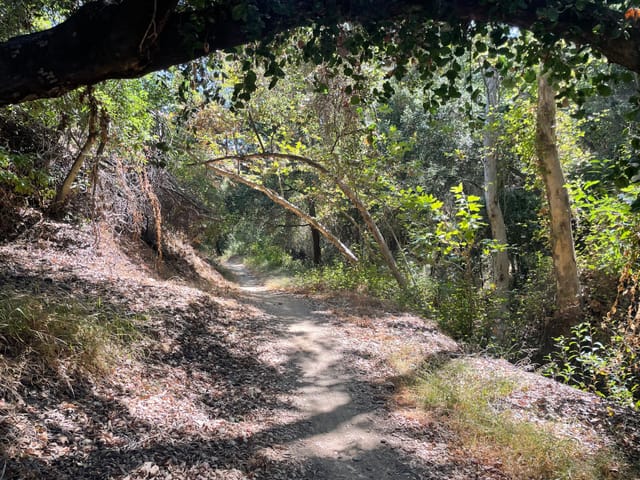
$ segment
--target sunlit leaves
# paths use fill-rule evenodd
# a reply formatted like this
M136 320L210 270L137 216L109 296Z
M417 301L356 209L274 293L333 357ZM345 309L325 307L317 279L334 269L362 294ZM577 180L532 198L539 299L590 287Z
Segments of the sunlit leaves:
M568 185L574 205L580 216L581 221L589 228L582 228L578 224L578 233L581 237L581 242L589 255L580 257L586 268L616 273L627 263L629 254L637 248L637 236L640 231L640 213L634 211L633 206L640 193L640 188L637 184L628 186L621 189L619 195L611 195L600 188L600 182L577 179Z

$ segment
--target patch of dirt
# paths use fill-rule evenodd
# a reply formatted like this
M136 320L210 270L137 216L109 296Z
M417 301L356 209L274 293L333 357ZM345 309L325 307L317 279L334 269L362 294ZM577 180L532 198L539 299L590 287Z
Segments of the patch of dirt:
M138 315L142 337L130 357L116 361L106 377L64 374L64 365L56 372L39 370L26 359L6 359L0 382L0 478L5 479L409 479L506 479L497 467L467 457L451 430L416 413L410 405L401 405L397 397L397 376L420 367L425 358L461 355L460 347L426 320L405 313L381 310L346 299L324 299L269 290L261 279L251 275L238 260L226 264L240 286L224 280L204 261L190 268L158 273L148 261L148 254L133 245L126 254L107 233L77 228L53 222L40 222L38 233L0 247L0 287L33 295L71 295L86 301L98 301ZM504 362L473 357L479 371L502 370L525 383L499 407L530 418L563 420L568 435L588 445L629 443L625 451L638 454L636 418L592 396L524 372Z

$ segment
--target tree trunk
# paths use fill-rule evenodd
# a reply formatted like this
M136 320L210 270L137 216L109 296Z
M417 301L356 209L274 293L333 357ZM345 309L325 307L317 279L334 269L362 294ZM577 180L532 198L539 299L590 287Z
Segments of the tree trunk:
M72 186L76 179L82 167L87 156L98 139L99 134L98 119L98 108L94 98L90 98L90 110L88 122L88 133L86 141L81 148L66 177L57 192L54 200L51 206L51 210L54 214L63 209L68 199Z
M307 222L312 226L340 251L340 252L350 263L357 263L358 259L353 252L336 237L325 227L312 217L275 192L260 184L251 181L235 173L217 167L207 162L207 167L215 173L219 175L245 185L262 193L277 204L290 211Z
M498 163L497 140L498 133L496 124L497 118L495 112L499 104L499 95L500 81L498 72L493 68L491 76L484 76L486 96L485 124L483 134L483 148L484 191L487 214L492 234L493 240L503 246L501 249L492 253L491 277L498 299L499 317L495 318L492 330L495 337L500 340L504 340L506 333L506 324L505 320L508 315L506 299L510 284L510 263L508 253L506 249L507 243L506 227L502 210L499 201Z
M311 230L312 246L312 256L314 265L321 265L321 254L320 233L314 226L310 226ZM316 213L315 202L311 199L309 202L309 215L315 219Z
M540 73L538 80L538 91L536 145L539 167L545 185L550 217L550 237L557 292L556 304L557 312L554 319L546 326L545 339L548 343L556 336L570 333L570 327L576 324L580 309L580 286L575 254L571 223L570 203L560 162L556 140L556 115L555 94L546 74Z
M494 69L493 76L484 78L487 98L485 126L483 137L484 153L483 157L484 175L484 184L486 208L493 239L506 247L507 243L506 228L502 211L499 202L498 161L498 154L496 150L497 138L497 130L494 124L496 120L495 110L498 106L500 81L497 73ZM498 292L502 294L508 291L510 282L510 274L509 270L510 264L507 250L501 250L493 253L492 258L492 279Z
M345 194L355 205L366 224L368 229L374 238L386 263L392 274L401 288L406 289L408 285L407 280L400 270L385 239L372 216L357 196L358 195L341 181L338 184Z

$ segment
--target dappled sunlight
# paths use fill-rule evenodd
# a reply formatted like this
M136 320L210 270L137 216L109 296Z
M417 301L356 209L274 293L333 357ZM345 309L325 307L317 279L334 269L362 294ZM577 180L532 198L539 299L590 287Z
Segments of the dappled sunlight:
M407 450L402 434L394 438L385 405L389 391L389 383L377 382L376 375L389 371L388 367L373 372L375 353L390 339L397 339L385 329L387 341L376 327L364 336L366 343L354 342L355 337L344 333L344 319L337 315L335 309L317 306L310 299L261 290L257 280L246 273L243 266L236 264L231 267L245 291L253 293L247 300L263 309L269 321L280 324L283 335L275 341L280 368L298 370L298 378L289 397L291 408L281 423L256 435L273 438L304 466L310 478L369 478L378 474L394 478L432 478L436 470L427 470L425 465L437 466L437 472L452 471L463 469L464 465L448 454L436 462L426 457L420 460ZM362 322L347 323L347 327L363 329Z
M7 466L8 478L150 478L164 474L167 479L198 478L234 480L261 479L433 479L502 478L500 471L485 459L470 458L459 447L449 425L418 415L408 401L400 402L403 382L434 359L460 357L460 347L426 320L402 312L389 313L360 303L352 309L345 300L328 301L271 290L237 263L234 269L242 285L228 287L226 296L214 296L180 281L129 277L117 284L82 262L80 271L74 271L70 256L64 259L64 269L54 268L43 273L30 256L6 248L0 252L8 259L15 288L28 293L35 285L44 294L51 296L71 288L79 301L90 302L99 294L101 307L111 311L135 312L136 341L127 355L116 358L103 380L62 374L20 390L21 401L0 400L2 455L13 461ZM539 411L563 412L564 404L541 401L530 388L518 390L495 406L530 421L532 402ZM576 429L568 422L554 422L569 435L597 436L597 430ZM481 371L514 368L504 363L473 358ZM582 403L588 413L592 404ZM29 472L29 477L14 472Z

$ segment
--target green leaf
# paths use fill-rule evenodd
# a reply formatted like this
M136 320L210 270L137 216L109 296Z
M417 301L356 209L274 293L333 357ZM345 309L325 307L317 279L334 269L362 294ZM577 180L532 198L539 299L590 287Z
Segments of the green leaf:
M611 87L607 84L603 83L596 85L596 90L598 94L603 96L607 96L611 95L613 91Z
M526 71L524 75L524 80L528 83L534 83L537 77L535 70L530 69Z

